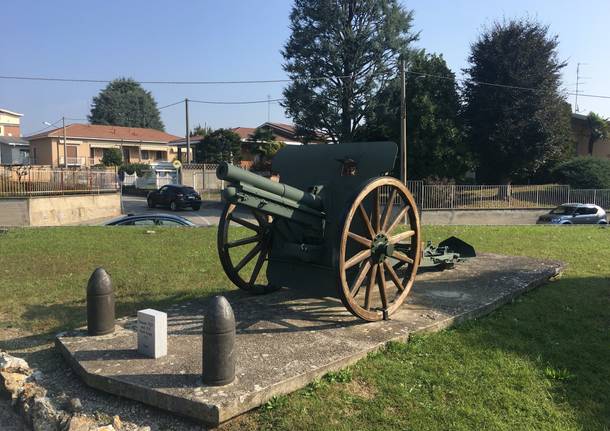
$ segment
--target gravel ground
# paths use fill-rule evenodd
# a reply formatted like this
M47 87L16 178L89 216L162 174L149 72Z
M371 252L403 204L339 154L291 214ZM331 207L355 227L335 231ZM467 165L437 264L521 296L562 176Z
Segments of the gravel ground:
M184 418L173 415L137 402L104 393L88 387L74 374L54 347L53 338L24 333L15 329L0 330L0 349L6 351L10 354L25 359L31 367L40 370L43 374L43 379L40 384L48 391L48 395L59 407L64 402L72 398L80 398L85 415L96 418L100 426L110 424L114 415L118 415L123 423L125 429L149 426L152 431L170 430L191 431L207 430L204 426ZM19 417L13 411L8 400L0 400L0 431L21 431L27 429ZM257 428L254 420L247 414L217 428L223 430L251 430Z

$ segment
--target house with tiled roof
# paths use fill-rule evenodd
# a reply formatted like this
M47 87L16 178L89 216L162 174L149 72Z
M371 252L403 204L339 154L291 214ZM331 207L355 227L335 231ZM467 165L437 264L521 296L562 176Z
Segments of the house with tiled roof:
M61 127L31 136L27 138L30 144L30 156L32 160L32 164L58 166L84 167L100 164L105 151L111 148L120 149L125 163L149 163L173 161L177 156L177 147L169 143L182 138L178 136L154 129L105 125L77 124L69 124L65 130Z
M0 165L20 165L29 163L29 148L28 141L21 137L20 126L20 120L23 114L0 108Z

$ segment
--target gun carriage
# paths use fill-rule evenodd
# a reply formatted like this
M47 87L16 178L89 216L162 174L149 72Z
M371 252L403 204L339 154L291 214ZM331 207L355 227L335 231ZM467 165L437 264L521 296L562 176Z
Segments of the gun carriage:
M330 295L339 297L350 312L367 321L386 319L403 304L413 284L421 256L421 239L419 218L414 200L407 187L398 180L388 175L396 161L397 147L393 141L328 145L286 146L274 156L272 171L279 174L280 183L222 162L217 169L217 177L228 182L223 192L224 209L219 225L217 245L222 266L230 280L241 289L255 293L269 292L281 287L309 289L322 287ZM244 229L234 229L235 225L245 227L249 233L244 236Z

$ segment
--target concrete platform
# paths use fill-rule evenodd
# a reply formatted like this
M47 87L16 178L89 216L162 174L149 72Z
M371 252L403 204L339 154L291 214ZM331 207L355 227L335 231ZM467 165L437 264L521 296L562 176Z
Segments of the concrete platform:
M139 355L136 350L135 318L119 320L115 334L88 338L82 330L57 335L56 344L63 355L87 384L95 388L215 425L261 405L275 395L286 394L304 386L328 372L346 367L392 340L407 340L410 334L439 330L462 321L484 315L521 294L540 285L561 272L562 262L486 254L460 265L451 271L420 273L406 304L386 322L365 323L351 316L337 299L326 297L312 297L312 293L284 290L263 296L251 296L237 291L226 294L234 309L237 320L237 380L225 387L208 387L201 384L202 312L206 301L185 303L168 308L168 356L154 360Z

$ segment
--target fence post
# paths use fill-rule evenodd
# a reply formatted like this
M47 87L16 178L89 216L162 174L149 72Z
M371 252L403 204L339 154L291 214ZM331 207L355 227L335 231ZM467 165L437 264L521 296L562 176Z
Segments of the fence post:
M536 186L536 207L538 208L540 206L539 203L539 196L540 186Z
M455 208L455 185L454 183L451 187L451 209Z
M597 205L596 199L596 195L597 189L594 189L593 202L594 205Z

